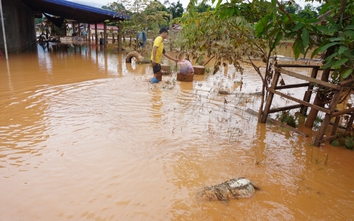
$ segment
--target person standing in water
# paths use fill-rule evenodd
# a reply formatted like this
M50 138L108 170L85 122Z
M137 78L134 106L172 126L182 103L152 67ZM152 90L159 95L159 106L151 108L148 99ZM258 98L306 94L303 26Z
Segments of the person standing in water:
M144 48L146 45L147 37L145 32L144 30L138 34L138 39L140 47L140 48Z
M179 60L169 55L165 52L164 47L163 41L167 38L168 34L168 30L165 28L161 28L159 32L159 36L155 38L152 51L151 54L151 59L154 75L155 76L151 79L151 83L157 83L162 80L162 76L161 65L162 55L173 61L178 62Z

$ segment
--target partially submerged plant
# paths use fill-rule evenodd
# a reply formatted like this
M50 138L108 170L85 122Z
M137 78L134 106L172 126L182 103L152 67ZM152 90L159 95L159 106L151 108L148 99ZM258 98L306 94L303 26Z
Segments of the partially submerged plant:
M300 116L302 115L298 112L295 112L295 114L291 114L291 112L289 111L283 111L279 114L277 114L277 119L281 121L282 123L286 123L286 124L295 128L303 121L304 116Z
M316 164L320 164L321 162L321 160L319 155L320 149L316 148L317 152L315 159L313 155L314 153L314 147L312 147L311 150L311 160L310 158L311 164L314 159ZM323 165L327 166L329 155L327 152L324 160L323 163Z
M335 146L339 146L344 147L348 149L353 149L354 147L354 134L352 133L350 134L339 134L337 139L332 140L331 145Z

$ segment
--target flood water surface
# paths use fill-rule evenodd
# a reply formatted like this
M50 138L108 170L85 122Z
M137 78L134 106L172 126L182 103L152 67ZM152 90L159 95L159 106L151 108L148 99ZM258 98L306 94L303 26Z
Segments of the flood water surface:
M314 132L304 129L310 136L306 137L275 125L257 123L257 117L245 111L249 108L258 111L260 98L257 94L261 88L260 79L251 67L245 66L245 72L242 76L229 66L214 74L196 75L193 82L176 82L176 72L163 76L163 81L157 84L149 84L152 70L149 64L125 63L125 55L82 47L76 48L71 46L66 52L49 52L40 48L37 53L10 55L8 62L2 58L0 64L0 220L167 220L354 220L354 194L353 151L325 144L320 148L311 146ZM247 177L263 188L248 199L230 200L228 204L217 201L206 201L197 197L198 193L205 186L217 184L236 177ZM229 91L229 95L218 94L219 90Z

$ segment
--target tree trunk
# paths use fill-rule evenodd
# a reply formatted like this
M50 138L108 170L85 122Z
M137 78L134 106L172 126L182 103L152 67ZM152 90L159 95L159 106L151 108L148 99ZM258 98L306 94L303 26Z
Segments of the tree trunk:
M118 52L121 52L122 50L122 24L120 21L118 24L118 33L117 37L118 47Z

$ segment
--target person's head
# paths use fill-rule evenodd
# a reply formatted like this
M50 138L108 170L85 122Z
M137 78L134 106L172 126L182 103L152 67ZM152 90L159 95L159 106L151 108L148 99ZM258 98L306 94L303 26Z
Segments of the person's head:
M166 39L168 34L168 30L165 28L161 28L159 32L160 36L164 39Z

